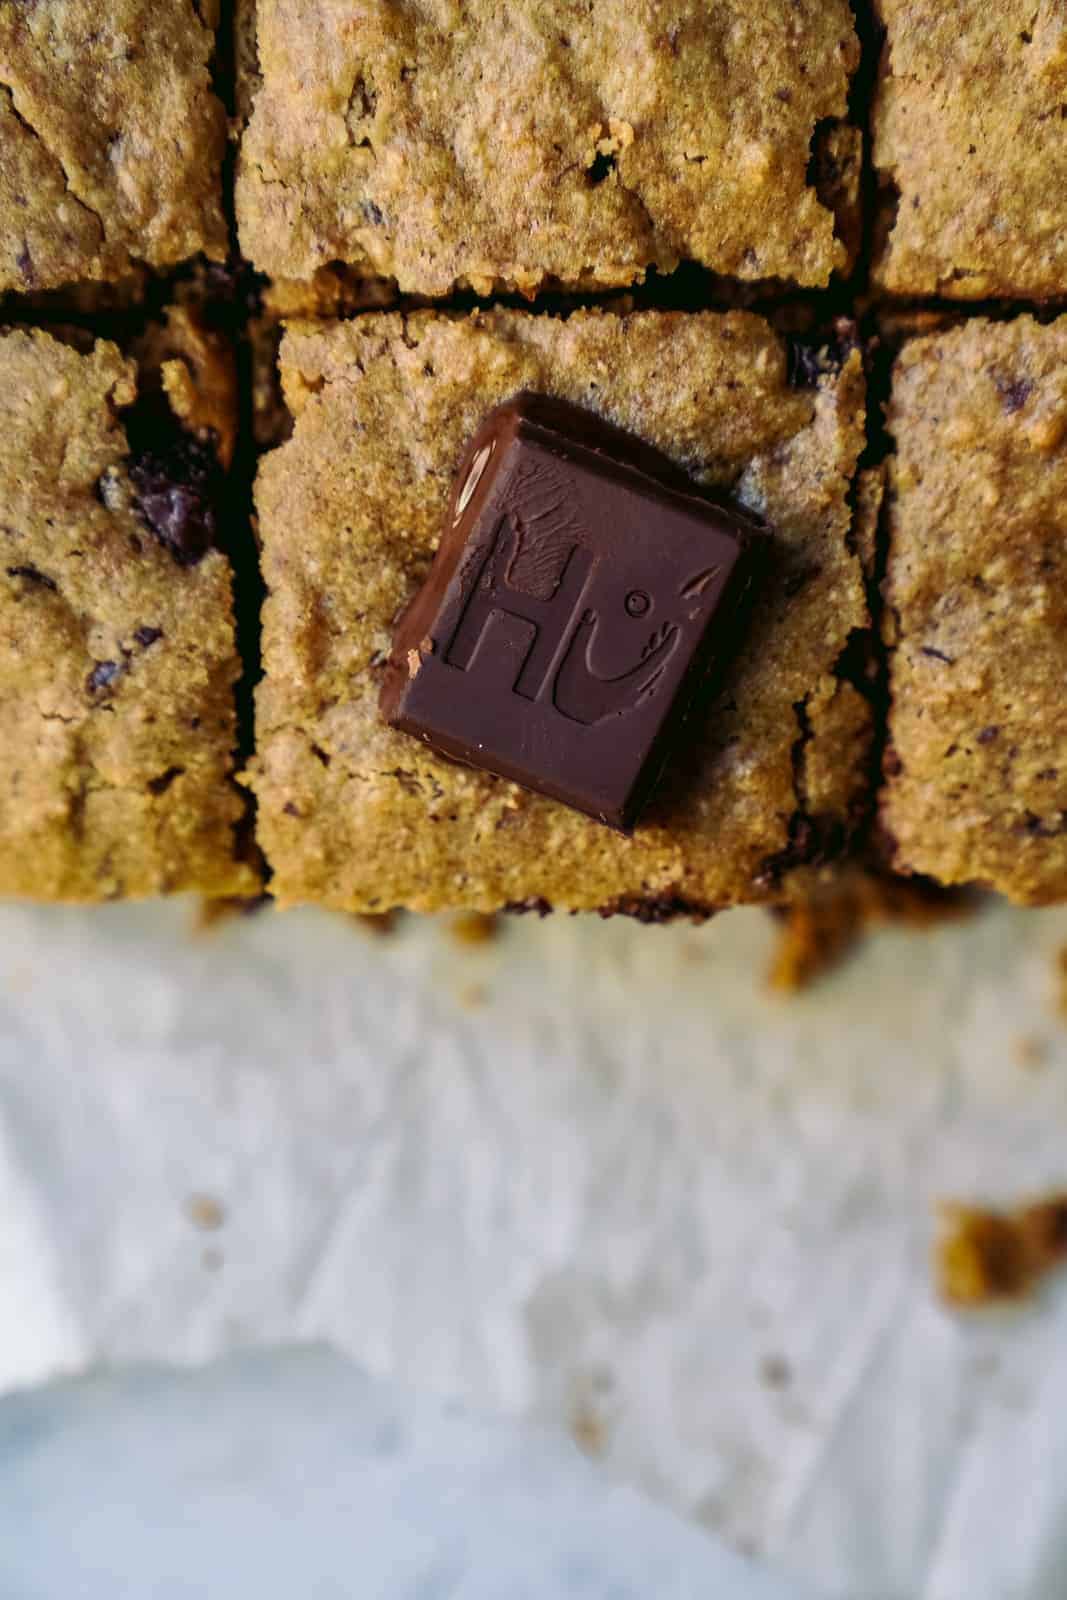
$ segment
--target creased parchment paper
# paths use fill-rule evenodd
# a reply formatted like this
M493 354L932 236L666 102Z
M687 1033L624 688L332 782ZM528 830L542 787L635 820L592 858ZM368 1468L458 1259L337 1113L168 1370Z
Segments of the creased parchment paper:
M1067 1284L1053 1284L1029 1307L962 1320L935 1302L927 1262L938 1197L1010 1201L1067 1182L1067 1031L1052 1011L1053 955L1067 939L1067 913L996 912L925 936L886 933L838 977L793 1002L769 998L761 984L773 933L761 915L733 914L700 931L570 919L514 920L484 949L460 948L438 924L407 922L385 940L324 914L263 915L195 935L188 905L71 910L0 907L0 1389L13 1390L103 1363L199 1363L239 1347L325 1340L370 1374L421 1394L568 1431L613 1483L631 1485L825 1596L864 1600L1050 1600L1067 1593Z

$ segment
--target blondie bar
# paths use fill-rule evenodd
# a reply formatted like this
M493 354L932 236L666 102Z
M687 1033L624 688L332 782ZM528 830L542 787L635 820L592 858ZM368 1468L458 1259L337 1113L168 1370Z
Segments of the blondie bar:
M873 158L883 190L883 241L874 263L879 286L897 294L974 299L997 297L1041 299L1067 295L1067 11L1059 0L995 0L877 0L886 35L873 118Z
M845 235L856 201L861 134L844 121L859 48L847 0L719 0L600 1L594 9L586 0L435 0L412 9L381 0L257 0L255 53L249 40L249 7L242 9L242 80L252 109L240 156L237 205L242 246L258 268L276 277L306 279L334 261L397 279L402 290L442 296L457 286L535 291L547 282L588 288L627 285L689 257L722 275L821 286L850 263L850 246L835 234L835 210Z
M259 837L273 870L272 890L282 902L317 901L354 911L522 906L623 910L647 917L785 897L796 871L841 846L868 786L869 706L838 666L852 638L869 623L860 563L850 546L852 480L864 432L864 381L857 351L790 364L790 349L765 321L751 314L575 313L566 319L497 310L470 316L375 314L331 326L300 325L288 333L280 355L285 392L295 420L293 437L263 459L256 488L265 573L264 678L257 696L257 752L250 777L259 801ZM722 491L772 529L773 560L744 646L714 704L632 835L626 836L542 796L439 756L381 721L377 697L396 616L426 576L463 448L491 408L523 389L577 403L660 449L703 486Z
M239 671L233 636L229 562L213 544L219 513L213 501L220 471L207 438L161 422L166 408L161 391L145 409L136 364L104 340L83 352L40 330L16 329L0 334L0 723L5 729L6 763L0 778L0 894L40 899L93 900L191 889L208 895L255 894L258 875L239 859L234 835L244 807L231 779L235 730L233 687ZM190 425L196 410L191 391L197 364L208 365L208 354L179 317L166 336L162 380ZM218 395L204 401L214 424L226 412Z
M885 588L891 700L882 813L898 869L926 873L948 884L984 882L1020 902L1047 903L1067 896L1067 317L1045 326L1025 316L1001 325L982 319L908 345L896 364L888 420L897 445L890 463L888 511L890 544Z
M0 291L38 292L77 280L119 278L138 262L165 268L202 250L216 259L226 255L227 237L221 204L220 166L225 142L225 114L211 89L210 69L215 38L210 6L172 0L64 0L63 5L7 0L0 4Z

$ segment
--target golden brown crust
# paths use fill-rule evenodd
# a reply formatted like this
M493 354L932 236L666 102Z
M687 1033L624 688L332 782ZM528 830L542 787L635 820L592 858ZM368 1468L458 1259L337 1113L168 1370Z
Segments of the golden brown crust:
M703 315L576 313L566 320L497 311L470 317L374 315L336 326L294 328L283 345L282 370L295 436L261 463L257 497L269 598L264 611L265 679L257 695L258 752L253 769L261 838L281 901L318 900L350 910L466 908L486 910L537 899L565 908L597 908L620 900L714 906L777 897L798 853L797 823L808 804L806 849L819 831L840 837L866 778L869 713L833 670L851 630L867 623L859 563L848 549L850 481L863 439L864 386L858 354L809 391L788 386L786 346L767 324L750 314ZM632 838L626 838L556 804L440 758L379 720L377 667L389 649L393 617L426 573L461 450L488 408L525 386L589 406L664 450L706 484L728 489L776 530L778 558L746 648L710 717Z
M63 5L14 3L0 4L0 290L37 291L78 280L122 277L137 261L167 267L202 250L221 259L228 243L221 208L220 165L225 139L225 113L211 92L209 66L214 46L214 25L185 0L66 0Z
M898 448L890 463L889 558L886 591L891 700L883 820L896 845L895 865L950 883L986 882L1021 903L1048 903L1067 897L1067 458L1067 317L1045 326L1024 316L1004 325L977 319L953 331L907 345L895 368L888 421Z
M691 257L722 274L821 285L851 260L807 171L818 125L844 116L859 49L847 0L718 0L601 0L594 9L584 0L427 0L415 10L383 0L258 0L258 91L241 151L237 203L243 247L261 270L302 280L336 259L397 279L403 290L440 296L463 284L486 294L502 284L530 292L549 279L569 285L624 286ZM829 141L828 199L850 211L855 201L855 136Z
M233 684L239 671L232 636L229 569L223 556L212 550L196 565L180 566L148 530L135 509L121 412L136 400L136 369L108 342L84 356L40 332L14 331L0 337L0 716L8 754L0 780L0 894L42 899L91 900L195 889L207 894L254 894L256 875L235 861L234 830L243 806L230 778L234 740Z
M878 0L887 35L874 111L873 158L882 183L895 187L899 203L874 273L883 288L895 293L973 299L999 296L1037 299L1067 295L1067 84L1067 15L1060 0L953 0Z

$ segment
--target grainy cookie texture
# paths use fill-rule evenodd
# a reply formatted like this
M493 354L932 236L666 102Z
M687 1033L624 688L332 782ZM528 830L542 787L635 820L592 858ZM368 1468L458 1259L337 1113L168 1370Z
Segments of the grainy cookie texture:
M102 342L83 355L41 332L13 331L0 336L0 718L7 753L0 777L0 894L46 899L89 900L187 890L223 895L256 892L256 875L235 860L234 831L243 807L230 778L234 730L233 685L239 670L233 643L228 564L216 549L201 556L163 542L188 512L196 482L168 486L157 461L130 459L122 414L137 398L136 370L111 343Z
M241 152L237 205L243 247L257 266L273 275L304 279L335 259L396 278L404 290L440 295L464 283L485 294L501 283L528 292L550 278L566 284L623 285L692 257L721 274L823 285L850 255L835 235L833 206L848 208L854 197L859 131L826 128L826 119L843 119L859 49L846 0L588 0L418 0L258 0L258 91ZM827 136L820 185L817 133Z
M137 261L165 267L202 250L221 259L228 243L221 207L220 164L225 142L225 115L211 90L209 65L214 47L213 6L177 0L0 0L0 290L40 291L77 279L115 279Z
M1067 9L1060 0L878 0L887 33L874 114L874 161L883 185L896 192L897 212L874 270L883 287L902 294L936 294L967 299L998 296L1041 299L1067 294Z
M883 819L896 845L895 864L952 883L984 881L1020 902L1045 903L1067 896L1067 318L1044 327L1023 316L1005 325L977 319L950 333L914 341L897 361L888 418L898 448L890 470L890 551L886 586L891 698Z
M575 313L568 320L498 311L461 320L432 314L367 316L346 324L291 330L282 349L283 382L295 420L294 437L263 460L256 490L269 599L264 610L265 678L258 693L258 749L251 780L258 796L260 838L274 870L272 889L284 903L313 899L353 910L465 908L491 910L509 903L630 910L639 915L781 897L794 867L842 837L866 783L869 718L866 701L834 668L853 631L868 623L860 568L850 549L850 481L863 438L864 384L855 351L808 390L789 386L785 345L762 320L749 314L709 315ZM775 530L775 557L748 641L708 717L691 738L636 832L628 838L553 802L436 756L424 744L382 725L376 700L395 616L428 572L462 449L489 408L523 389L546 392L589 408L661 449L705 485L728 491Z

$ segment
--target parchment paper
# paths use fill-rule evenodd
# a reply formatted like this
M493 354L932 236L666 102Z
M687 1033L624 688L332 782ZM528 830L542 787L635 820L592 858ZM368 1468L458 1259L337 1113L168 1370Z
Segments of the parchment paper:
M1052 1011L1053 953L1067 938L1067 914L996 911L962 927L881 937L839 977L794 1002L771 999L761 983L773 933L760 914L733 914L700 931L569 919L515 920L484 950L461 949L438 924L409 922L387 940L325 914L265 915L194 935L192 908L175 905L85 911L0 907L0 1390L105 1363L199 1362L245 1346L326 1340L375 1377L479 1410L568 1429L611 1481L631 1485L828 1596L870 1600L1046 1600L1067 1593L1067 1285L1052 1285L1031 1307L963 1321L935 1303L926 1263L937 1197L1010 1200L1067 1181L1067 1033Z
M565 1438L549 1430L486 1418L359 1374L337 1355L318 1347L231 1357L192 1372L135 1367L0 1400L0 1591L6 1600L289 1600L665 1600L805 1600L799 1589L754 1567L690 1524L597 1472Z

